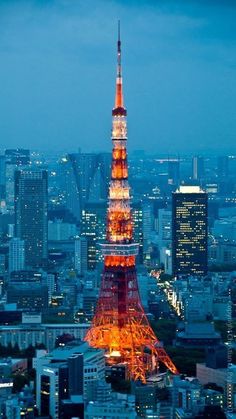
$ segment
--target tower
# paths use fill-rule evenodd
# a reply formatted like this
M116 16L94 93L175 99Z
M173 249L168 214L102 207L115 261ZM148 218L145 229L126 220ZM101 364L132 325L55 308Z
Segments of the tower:
M207 274L207 193L201 190L199 186L181 186L172 196L172 261L173 265L172 270L174 275L199 275L203 276Z
M130 190L128 182L128 171L126 146L127 140L126 110L124 106L122 86L121 63L121 43L119 34L118 41L118 59L116 85L115 106L112 112L112 138L113 148L112 153L111 176L109 191L109 202L107 216L106 240L102 247L104 259L104 267L100 293L93 321L85 339L91 346L105 350L107 365L113 365L121 362L126 363L130 379L146 381L146 376L152 372L158 365L158 361L162 362L174 373L178 373L176 368L155 336L149 324L140 301L135 265L135 258L138 252L138 244L133 242L133 226L130 203Z
M16 236L22 240L24 240L25 246L25 263L26 267L39 267L44 266L47 260L47 233L48 229L47 220L47 200L48 196L47 185L47 172L38 170L23 170L15 172L15 220Z

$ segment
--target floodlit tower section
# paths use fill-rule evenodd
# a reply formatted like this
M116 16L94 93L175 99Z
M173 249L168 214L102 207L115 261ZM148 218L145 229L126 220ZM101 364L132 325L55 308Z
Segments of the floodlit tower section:
M112 112L112 141L113 145L112 156L111 178L109 192L109 202L107 214L107 227L106 242L101 245L104 257L104 268L100 294L92 324L85 338L91 346L104 349L108 366L122 362L126 364L131 379L145 381L147 376L157 369L159 361L163 362L170 371L177 373L176 368L157 339L149 324L141 303L138 289L135 265L135 258L138 253L138 244L133 242L133 226L130 203L130 191L128 180L127 152L126 148L127 138L127 125L126 118L127 112L124 106L122 83L121 62L121 51L120 30L119 30L117 55L118 53L116 88L115 105Z

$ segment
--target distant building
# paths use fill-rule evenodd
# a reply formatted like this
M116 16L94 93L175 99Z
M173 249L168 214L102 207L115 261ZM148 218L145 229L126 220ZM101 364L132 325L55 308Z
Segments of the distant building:
M72 153L63 158L61 162L61 186L64 197L65 205L78 220L80 220L81 213L84 208L86 203L91 202L99 202L104 200L107 196L110 177L110 165L111 157L110 153Z
M158 210L158 237L160 245L161 246L165 245L171 242L172 234L172 212L166 208L162 208Z
M198 275L207 275L207 232L207 217L208 213L207 208L207 194L201 190L199 186L181 186L176 192L172 194L172 269L175 276L186 274Z
M14 179L15 171L25 167L30 164L30 151L27 149L6 149L5 152L5 185L6 201L8 209L13 209L14 207L15 194L14 185Z
M0 200L5 199L6 197L6 159L4 155L0 155Z
M46 171L38 171L27 170L23 171L16 171L15 176L15 216L16 236L25 241L25 262L27 267L37 267L44 266L47 262L47 240L48 228L47 224L48 186L48 177Z
M143 218L143 223L142 227L143 231L143 249L144 257L148 252L148 248L151 241L150 238L152 230L153 232L154 226L154 215L153 204L150 202L144 202L142 206Z
M217 159L217 173L220 180L222 177L226 177L227 178L229 174L229 157L227 156L219 156Z
M81 237L85 237L87 241L87 266L89 270L95 269L97 263L101 257L101 252L99 244L101 240L105 239L106 214L107 206L105 202L100 202L98 203L86 203L82 212L82 216Z
M64 222L61 220L56 219L56 220L48 222L48 240L55 241L69 240L70 239L76 236L77 230L77 228L75 224L68 223Z
M24 270L25 266L25 255L24 240L22 240L18 238L12 238L9 243L9 273L10 273L14 271L20 271Z
M192 159L192 179L197 181L201 181L203 178L205 174L205 170L204 157L200 156L194 156Z
M9 343L13 346L18 345L21 351L27 348L31 345L34 346L43 343L49 352L55 347L55 342L58 336L65 334L69 334L75 337L75 339L84 339L86 333L90 325L89 323L83 324L85 323L53 324L44 324L33 322L32 323L28 320L28 322L23 324L14 325L6 326L1 326L0 343L3 346L8 346Z
M48 289L46 285L40 282L26 281L28 282L15 281L11 281L8 285L7 292L7 303L16 303L18 309L22 309L29 312L34 311L39 312L48 307Z
M134 229L133 233L134 235L134 241L139 244L139 251L138 255L136 259L136 263L138 263L142 264L143 262L143 212L142 203L140 202L134 202L132 205L132 213Z
M87 237L79 237L75 239L75 246L74 261L74 265L75 269L79 275L83 275L86 270L87 272L88 266L88 242L86 238Z
M171 185L177 186L179 185L180 177L180 164L179 160L168 160L168 184Z

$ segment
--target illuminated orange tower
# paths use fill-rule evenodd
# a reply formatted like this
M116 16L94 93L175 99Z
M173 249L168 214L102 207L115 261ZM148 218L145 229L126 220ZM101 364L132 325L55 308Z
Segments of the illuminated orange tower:
M133 227L130 203L130 190L128 182L128 173L126 145L127 141L127 127L126 118L127 112L124 106L122 86L121 61L121 52L120 29L118 39L118 59L116 85L115 106L112 112L112 141L113 145L112 156L111 179L109 191L109 203L107 215L107 226L106 243L101 245L104 258L104 268L100 294L92 324L85 338L91 346L104 349L105 351L107 364L127 363L130 379L146 381L146 376L157 369L159 361L163 362L171 372L178 373L177 369L155 336L153 331L149 324L141 303L138 288L135 264L135 257L138 252L138 244L133 242Z

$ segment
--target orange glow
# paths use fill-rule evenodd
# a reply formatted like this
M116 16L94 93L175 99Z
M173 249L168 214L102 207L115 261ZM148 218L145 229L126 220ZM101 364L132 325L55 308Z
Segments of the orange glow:
M126 149L122 148L115 148L114 150L113 148L113 153L112 155L114 160L121 159L123 160L126 159L127 155Z
M128 172L127 167L124 163L124 161L119 161L119 164L117 161L113 164L112 169L112 178L115 179L127 179L128 177Z
M125 267L134 266L135 264L135 256L106 256L104 262L105 266L110 267L119 267L117 266Z
M85 339L92 347L104 349L105 353L106 364L113 365L121 362L127 365L128 374L130 379L139 380L146 384L146 377L157 370L160 361L173 373L177 375L178 371L156 337L148 321L141 303L138 289L137 276L135 266L135 257L139 245L133 242L133 225L129 199L130 190L128 182L128 171L126 145L127 135L126 118L126 110L123 103L121 68L121 44L119 36L118 45L118 69L116 85L115 108L112 112L113 118L112 135L113 143L111 177L109 192L109 205L107 215L107 229L106 242L103 247L104 261L104 268L99 298L92 324L86 335Z
M118 78L117 80L116 87L115 105L115 108L119 108L121 107L122 109L123 105L123 99L122 84L121 79Z
M107 217L108 221L107 226L107 239L113 242L116 241L130 241L132 238L133 227L132 224L130 209L126 211L118 210L111 210L111 208L108 212Z

